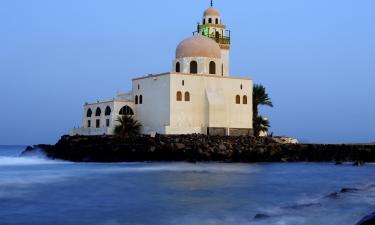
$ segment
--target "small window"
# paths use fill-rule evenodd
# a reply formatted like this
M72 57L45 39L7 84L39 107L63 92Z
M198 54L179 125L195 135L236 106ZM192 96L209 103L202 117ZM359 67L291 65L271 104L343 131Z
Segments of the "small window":
M143 104L143 96L141 94L139 97L139 104Z
M204 20L203 18L203 24L207 23L206 22L205 18Z
M87 127L90 128L91 126L91 120L88 120L87 123Z
M182 94L179 90L176 95L177 102L178 101L182 101Z
M224 75L224 65L223 63L221 68L222 74L223 77Z
M209 24L213 23L212 22L212 18L209 18L208 21Z
M176 64L176 72L179 73L180 71L180 63L178 61Z
M98 107L96 110L96 114L95 112L96 117L100 117L101 115L101 109Z
M243 104L247 104L247 96L245 94L243 97Z
M240 102L241 98L240 95L237 95L236 98L236 104L240 104Z
M110 120L108 119L106 119L106 127L110 127Z
M209 73L212 74L216 74L216 66L215 62L211 61L209 65Z
M111 109L108 105L105 110L105 116L110 116L111 114Z
M100 128L100 120L98 118L96 121L96 128Z
M182 86L186 85L185 84L184 80L182 80Z
M138 91L140 89L140 85L138 83L137 89L138 87Z
M219 24L219 20L220 19L216 18L215 23L218 24Z
M92 110L89 108L87 111L87 112L86 116L89 117L93 116L92 115Z
M138 104L138 95L136 95L135 98L135 104Z
M183 97L185 97L185 101L188 102L190 101L190 93L189 92L185 92L185 96Z
M241 83L240 87L241 91L243 89L243 85Z
M197 74L198 72L198 65L196 61L192 61L190 64L190 73L193 74Z

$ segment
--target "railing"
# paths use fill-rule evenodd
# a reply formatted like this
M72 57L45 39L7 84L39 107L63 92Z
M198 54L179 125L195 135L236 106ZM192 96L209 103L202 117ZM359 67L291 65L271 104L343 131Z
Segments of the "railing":
M205 28L210 27L207 25L198 25L198 30L194 32L193 31L193 35L200 33L205 36L212 39L213 40L219 44L224 45L230 45L231 41L230 32L230 30L225 30L225 33L223 30L221 33L215 31L216 34L211 34L207 33L213 30L205 30Z
M204 35L212 39L218 43L218 44L229 45L230 45L230 37L211 35Z

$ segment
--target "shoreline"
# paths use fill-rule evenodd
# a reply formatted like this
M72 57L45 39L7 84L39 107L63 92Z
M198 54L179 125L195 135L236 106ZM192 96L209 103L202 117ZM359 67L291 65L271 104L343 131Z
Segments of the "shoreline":
M60 140L54 145L44 145L28 146L25 151L21 154L25 156L40 151L47 155L48 158L77 162L175 162L230 162L247 163L272 162L334 162L338 164L345 162L357 162L358 166L366 162L375 162L375 145L363 144L359 145L353 144L285 144L277 142L274 138L262 137L257 138L249 136L231 137L208 136L192 134L194 135L158 135L154 138L147 136L140 136L125 140L115 136L62 136Z

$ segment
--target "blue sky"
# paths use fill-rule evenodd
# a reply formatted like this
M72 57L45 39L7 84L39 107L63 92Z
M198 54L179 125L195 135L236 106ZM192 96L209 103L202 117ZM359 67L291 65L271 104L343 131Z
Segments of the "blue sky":
M118 92L130 90L131 78L141 75L170 71L175 48L181 40L191 35L209 2L205 0L174 1L170 0L148 1L108 0L67 0L61 1L39 0L2 0L0 4L0 119L0 144L23 144L54 143L71 128L80 125L83 102L111 98ZM305 141L326 143L359 142L375 141L375 13L375 1L371 0L249 0L232 1L216 0L215 5L221 12L223 21L232 32L231 71L232 75L255 78L255 82L266 86L276 107L262 109L262 113L270 119L273 132L278 135L290 135Z

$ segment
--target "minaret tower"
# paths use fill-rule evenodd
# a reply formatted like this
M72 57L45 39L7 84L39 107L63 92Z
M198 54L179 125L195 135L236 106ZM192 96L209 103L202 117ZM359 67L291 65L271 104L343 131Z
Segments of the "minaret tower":
M221 56L223 64L222 65L223 76L229 76L230 72L229 70L230 66L229 58L230 42L230 31L226 30L226 26L222 23L221 16L218 10L213 7L213 1L211 0L211 4L209 8L205 11L203 16L202 23L198 23L198 28L197 32L203 35L212 39L220 45L221 51Z

